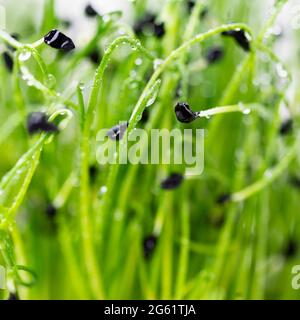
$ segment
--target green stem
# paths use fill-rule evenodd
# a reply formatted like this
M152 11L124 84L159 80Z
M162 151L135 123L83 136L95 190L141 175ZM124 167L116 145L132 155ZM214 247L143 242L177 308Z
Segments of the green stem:
M12 47L16 49L22 48L23 46L24 45L12 37L7 33L1 30L0 31L0 39L1 39Z
M251 61L254 57L255 54L252 52L253 53L249 54L239 66L234 74L225 91L221 100L220 104L227 104L231 103L235 94L238 89L239 86L249 67Z
M178 266L176 286L175 293L175 299L183 299L184 290L187 278L188 264L189 260L190 240L190 207L186 195L189 193L186 186L181 195L181 205L180 209L181 221L181 235L182 239L180 247L179 260Z
M86 269L88 274L91 287L96 297L103 298L104 294L102 284L103 282L100 275L97 260L96 262L95 249L93 243L93 228L90 213L90 201L89 178L88 172L90 148L89 141L94 113L98 104L98 98L103 79L104 72L108 66L111 56L115 49L124 44L129 44L133 49L138 50L145 54L149 59L153 60L154 58L141 44L139 40L133 39L126 36L117 39L107 48L95 75L93 88L91 92L84 123L82 135L81 149L80 154L81 154L80 173L81 180L80 197L80 220L82 235L83 254L85 259ZM113 178L109 180L115 180Z
M100 275L98 263L96 258L96 254L93 242L93 228L90 213L90 201L89 178L88 172L89 162L89 137L82 137L81 148L80 178L80 220L82 243L83 257L86 270L86 275L88 278L89 284L92 290L94 297L99 299L103 299L104 297L103 283L101 275Z
M250 107L251 105L250 103L249 108L247 107L248 105L239 104L237 105L227 106L217 107L202 111L199 111L197 117L202 118L210 118L211 116L215 116L215 115L227 113L240 112L246 114L250 113L251 111Z
M277 166L273 169L268 170L265 174L264 177L251 185L240 191L232 194L231 198L233 202L239 202L244 201L249 198L258 193L267 187L282 175L287 168L290 164L296 157L298 152L298 142L296 142L292 148Z
M92 121L94 112L97 106L98 98L103 79L104 72L107 68L111 58L113 51L121 45L126 44L130 45L134 50L138 50L151 60L156 58L144 48L141 44L139 40L131 38L127 36L122 37L118 38L114 41L112 43L107 49L102 59L99 67L96 72L94 79L93 88L91 92L90 99L88 105L86 119L86 130L90 130L90 125Z
M183 38L183 42L185 42L191 39L193 35L195 29L199 21L199 17L202 9L203 9L203 5L202 1L197 1L197 2L191 13L191 18L190 18L185 32ZM181 87L181 96L182 100L186 101L187 100L188 92L188 84L189 72L186 67L187 55L188 54L186 54L182 56L180 63L180 71L182 80Z

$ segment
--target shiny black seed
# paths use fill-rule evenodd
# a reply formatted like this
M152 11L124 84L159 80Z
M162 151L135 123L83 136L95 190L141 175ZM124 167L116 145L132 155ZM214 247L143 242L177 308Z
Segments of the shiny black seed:
M125 133L127 128L128 128L129 123L128 122L120 125L117 125L113 127L107 132L107 136L112 140L114 140L118 141L122 139Z
M211 64L215 63L219 61L223 58L224 54L224 50L220 47L214 47L209 50L206 55L206 59L209 64Z
M164 23L156 23L158 24L154 24L154 35L158 38L162 38L164 36L165 32L165 30Z
M296 253L297 255L298 249L298 245L296 241L292 240L290 240L287 244L285 248L284 247L284 251L283 253L286 258L291 258L295 257Z
M279 131L280 135L287 135L291 133L293 129L293 120L291 119L289 119L287 120L282 123Z
M92 183L94 183L96 180L98 172L98 170L97 166L93 165L92 164L89 168L89 176Z
M161 182L161 188L165 190L172 190L177 188L181 185L183 181L183 177L181 174L173 173L171 175Z
M2 55L4 63L8 71L11 72L13 71L13 68L14 64L13 59L9 53L8 52L4 52Z
M223 205L230 201L231 199L231 195L229 194L223 194L218 197L216 202L218 203L216 204Z
M46 114L42 112L34 112L30 114L29 113L27 120L27 128L30 135L40 132L58 132L58 130L57 126L52 123L48 122L48 120Z
M177 103L175 107L175 113L178 120L179 121L183 123L190 123L196 119L197 118L197 114L191 110L189 105L186 103Z
M101 60L101 56L99 51L97 50L92 51L89 55L89 58L91 62L97 65L99 65Z
M157 237L153 235L150 235L145 238L143 242L144 256L147 259L149 259L153 253L154 250L157 244Z
M53 218L55 217L57 213L57 209L54 205L50 203L51 204L48 204L46 209L46 213L49 218Z
M92 7L93 6L89 4L89 5L86 6L85 11L85 15L89 17L94 17L98 16L98 12Z
M237 43L246 51L250 51L251 46L250 45L250 37L248 33L241 29L237 29L239 30L232 30L226 31L221 34L224 36L228 36L234 38Z
M71 38L68 37L61 32L55 29L53 29L44 37L44 41L45 43L53 48L58 49L64 50L66 52L73 50L75 47L75 46Z

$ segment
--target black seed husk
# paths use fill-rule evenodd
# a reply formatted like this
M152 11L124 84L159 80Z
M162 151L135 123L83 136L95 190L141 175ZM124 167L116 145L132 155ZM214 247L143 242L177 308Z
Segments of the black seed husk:
M98 173L98 169L96 165L91 165L89 168L89 176L92 183L94 183L96 180Z
M94 9L92 5L88 4L85 8L85 15L89 17L94 17L98 16L98 12Z
M230 201L231 199L231 195L229 194L221 194L217 199L217 204L222 205L223 205Z
M141 122L142 123L146 123L149 119L149 112L148 108L146 108L143 113L142 115Z
M56 125L52 123L48 122L48 120L46 114L42 112L34 112L30 114L29 113L27 120L27 127L29 134L33 135L33 134L41 132L52 132L54 133L59 131Z
M164 23L156 23L158 24L154 24L154 35L158 38L162 38L165 34L165 30Z
M243 30L241 29L237 29L239 30L232 30L226 31L221 34L224 36L228 36L234 38L237 44L239 44L241 48L242 48L246 51L250 51L251 48L250 43L249 37L247 33Z
M183 180L183 176L180 174L176 173L172 173L172 174L161 182L161 188L165 190L172 190L176 189L182 184Z
M44 37L44 41L45 43L53 48L63 50L66 52L68 52L74 49L76 47L75 46L71 38L67 37L66 35L59 31L55 29L53 29Z
M197 114L191 110L189 104L180 102L176 104L175 109L175 113L178 120L179 121L183 123L190 123L196 119L197 118Z
M287 120L282 123L279 131L280 135L287 135L291 133L293 129L293 120L291 119L289 119Z
M297 255L298 249L298 245L296 241L292 240L290 240L287 244L285 248L284 247L284 251L283 253L286 258L291 258L295 257L296 253Z
M144 256L147 259L149 259L153 253L154 250L157 244L157 237L153 235L150 235L145 238L143 242Z
M107 132L107 136L112 140L114 140L118 141L122 139L125 133L127 128L128 128L129 122L127 122L127 123L119 125L117 125L113 127Z
M57 213L57 209L53 204L49 203L47 206L46 211L46 213L49 218L53 218L55 217Z
M90 61L95 64L98 65L100 64L101 58L100 52L97 50L95 50L91 52L88 57L89 57Z
M220 47L216 47L209 49L209 50L206 55L206 59L209 64L211 64L215 63L219 61L223 58L224 54L224 50Z
M12 57L11 56L9 52L4 52L2 55L4 63L8 71L11 72L13 71L14 62Z

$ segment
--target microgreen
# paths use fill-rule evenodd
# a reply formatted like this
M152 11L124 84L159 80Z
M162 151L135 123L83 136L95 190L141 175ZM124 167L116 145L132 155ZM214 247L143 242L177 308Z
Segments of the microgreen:
M233 299L295 298L297 294L290 287L290 265L299 259L300 220L298 216L299 172L298 103L296 68L298 55L290 50L289 61L280 59L275 43L285 38L270 37L270 32L288 0L276 1L270 16L263 11L264 23L255 13L261 4L259 0L246 4L254 10L245 10L244 2L233 6L233 0L227 0L221 5L212 1L160 1L160 12L152 11L151 3L132 1L132 22L127 24L117 11L105 14L88 5L81 14L94 26L93 32L77 36L72 27L79 31L78 21L73 21L67 32L57 14L54 0L45 0L42 22L32 33L31 24L15 25L13 30L0 31L1 52L0 71L1 84L0 95L1 112L0 141L2 153L0 164L2 178L0 182L0 262L7 270L9 288L0 292L0 299ZM202 176L185 175L186 164L133 165L120 163L103 165L96 164L97 131L105 129L110 142L124 148L124 136L134 135L138 127L149 133L153 129L205 129L205 167ZM114 155L117 161L121 156L118 149ZM16 37L11 31L18 31L22 36ZM145 145L140 151L145 153L149 150ZM55 224L55 233L51 228Z

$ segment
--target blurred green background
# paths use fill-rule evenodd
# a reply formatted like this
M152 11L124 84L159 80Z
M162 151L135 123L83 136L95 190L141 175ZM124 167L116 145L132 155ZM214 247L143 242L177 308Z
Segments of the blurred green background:
M27 0L21 1L10 0L0 2L6 8L7 34L18 34L19 43L32 43L40 39L51 29L58 29L71 37L76 45L75 52L64 54L43 45L37 48L47 70L41 70L33 55L25 61L0 38L0 53L8 52L15 64L11 73L1 58L0 67L0 149L0 172L3 177L28 150L33 150L8 180L2 180L0 191L0 263L7 268L7 290L0 290L0 298L46 299L299 299L300 292L292 288L292 267L300 263L300 227L299 204L300 178L297 139L299 131L299 53L300 8L297 1L289 1L281 10L282 1L201 0L192 4L186 0L143 1L89 1L100 15L92 18L85 15L86 1L49 0L41 1ZM160 76L162 82L156 102L148 108L149 118L137 125L142 128L205 128L205 169L201 176L185 180L177 190L165 191L160 188L160 182L173 172L184 172L185 166L165 165L123 165L114 176L110 165L100 166L96 160L96 134L99 129L112 127L120 121L128 120L154 69L153 63L139 52L125 45L115 49L105 74L89 134L88 152L84 154L80 107L80 91L86 107L93 84L94 73L111 42L122 35L137 36L143 45L159 59L164 59L174 50L192 37L226 23L246 23L253 31L252 52L244 52L232 39L217 35L195 45ZM32 111L43 111L49 114L67 107L74 115L67 127L48 141L39 143L40 136L29 136L26 129L26 117ZM249 114L229 114L199 120L187 126L179 123L173 112L177 101L186 101L196 110L239 103L255 103L258 107ZM163 23L165 34L160 38L148 32L135 35L135 26L149 11L155 15L157 23ZM222 48L225 57L211 65L206 58L209 51L216 46ZM22 78L22 64L44 86L41 90ZM223 203L217 200L223 195L243 195L242 200ZM155 239L154 248L145 257L145 240ZM293 126L289 130L281 130L288 119Z

